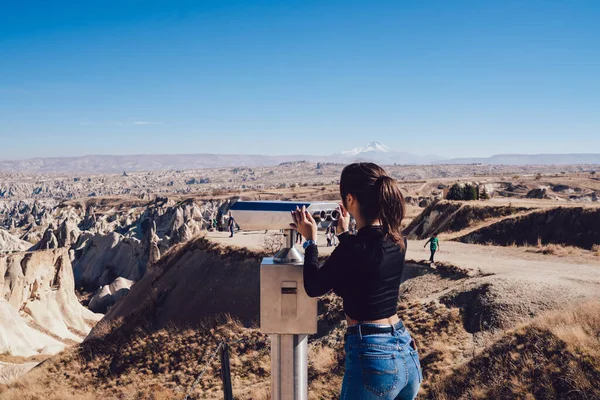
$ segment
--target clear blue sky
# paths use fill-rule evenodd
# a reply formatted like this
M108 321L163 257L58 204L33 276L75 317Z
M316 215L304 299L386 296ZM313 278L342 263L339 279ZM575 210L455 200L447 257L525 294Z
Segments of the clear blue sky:
M461 1L457 0L331 1L200 1L5 1L0 6L0 159L95 154L182 153L329 154L377 140L398 151L446 156L485 156L500 153L600 152L600 0L581 1Z

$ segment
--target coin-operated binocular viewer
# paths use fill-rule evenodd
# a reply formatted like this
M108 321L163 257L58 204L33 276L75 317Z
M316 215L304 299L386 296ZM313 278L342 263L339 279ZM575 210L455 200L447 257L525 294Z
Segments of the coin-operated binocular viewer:
M317 333L317 299L309 297L304 290L303 273L303 255L294 247L296 232L289 227L293 220L290 212L304 206L321 227L326 227L338 219L340 215L338 204L331 202L243 201L238 201L231 206L230 211L242 230L285 230L285 240L283 248L273 256L262 260L260 271L260 331L270 335L271 343L271 367L272 400L306 400L308 383L307 374L307 335Z

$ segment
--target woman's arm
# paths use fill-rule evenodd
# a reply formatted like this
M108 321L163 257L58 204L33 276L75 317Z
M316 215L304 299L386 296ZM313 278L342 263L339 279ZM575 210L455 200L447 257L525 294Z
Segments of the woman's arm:
M303 271L304 285L307 294L312 297L317 297L325 294L333 288L334 282L338 281L343 277L342 273L346 264L348 264L348 257L352 248L347 233L339 236L340 240L340 244L332 253L327 262L320 266L318 259L318 248L314 244L307 247L305 251L304 267ZM303 205L302 209L298 209L291 214L295 223L291 225L308 240L316 240L317 236L317 223ZM331 231L327 234L331 235Z
M344 273L348 273L351 249L346 240L348 235L340 235L340 244L332 253L327 261L321 266L318 260L318 249L316 245L307 246L305 253L304 266L303 272L304 286L307 294L311 297L317 297L325 294L332 290L336 282L338 283L343 279Z

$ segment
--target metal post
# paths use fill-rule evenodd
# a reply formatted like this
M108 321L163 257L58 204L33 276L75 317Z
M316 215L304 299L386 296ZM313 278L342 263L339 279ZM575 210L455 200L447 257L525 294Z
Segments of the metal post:
M281 354L280 343L280 335L276 334L270 335L271 349L271 389L272 393L271 398L273 400L277 400L281 399L280 377L281 373L280 368L280 358Z
M294 335L294 361L295 365L294 372L295 400L308 400L308 370L307 365L308 351L307 347L308 339L308 335L299 335Z
M307 400L307 389L308 383L307 372L307 335L287 335L271 335L271 360L272 366L271 370L272 396L272 400Z
M289 334L271 334L272 386L272 400L307 400L307 388L308 384L307 373L307 335ZM298 253L295 247L295 238L296 232L290 229L285 231L285 242L284 249L275 256L276 259L296 263L301 263L303 259L302 255Z
M232 387L231 379L230 366L228 347L227 343L224 343L221 349L221 376L223 385L224 400L233 400Z
M284 230L285 236L285 247L290 248L296 247L295 246L295 239L296 231L292 229L287 229L289 230Z
M302 254L295 248L295 238L296 232L291 229L285 229L284 232L285 239L285 243L281 250L276 253L273 258L276 263L298 264L302 264L304 258Z

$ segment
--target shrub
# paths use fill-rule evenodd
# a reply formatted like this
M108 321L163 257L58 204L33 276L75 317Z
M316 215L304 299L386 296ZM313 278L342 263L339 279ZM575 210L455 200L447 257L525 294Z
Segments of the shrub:
M478 186L468 184L467 186L466 184L467 192L466 190L465 200L479 200L479 191Z
M461 187L459 184L454 184L450 189L446 198L449 200L479 200L479 190L477 185L467 184Z
M481 193L480 198L482 200L489 200L490 198L489 194L487 192L486 188L484 187Z
M265 234L263 241L262 249L264 253L272 255L278 252L283 246L283 237L279 234Z
M447 195L447 199L450 200L463 200L463 190L459 184L454 184L450 189Z

